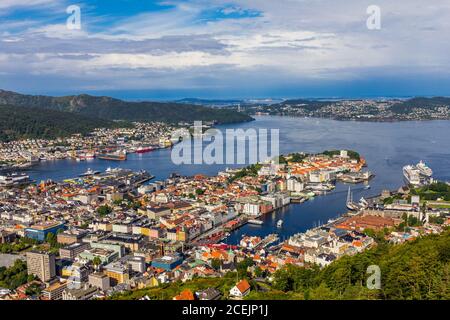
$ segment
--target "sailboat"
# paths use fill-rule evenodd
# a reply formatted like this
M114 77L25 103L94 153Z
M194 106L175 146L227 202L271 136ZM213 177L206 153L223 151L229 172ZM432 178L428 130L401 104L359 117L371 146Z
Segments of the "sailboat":
M352 194L350 186L349 187L347 197L346 205L348 209L353 211L358 209L357 205L353 203L353 194Z

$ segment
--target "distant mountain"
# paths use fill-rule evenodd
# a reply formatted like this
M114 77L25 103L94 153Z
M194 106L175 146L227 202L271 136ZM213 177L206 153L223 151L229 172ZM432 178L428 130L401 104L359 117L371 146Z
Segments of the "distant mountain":
M176 100L175 103L190 104L207 106L216 107L221 107L234 105L246 103L245 102L244 100L230 99L211 99L189 98L183 98L185 99Z
M165 102L130 102L103 96L99 97L84 94L76 96L71 96L57 97L25 95L13 92L0 90L0 105L7 105L21 107L28 107L46 109L69 112L85 116L111 120L144 121L159 121L171 123L200 121L215 121L218 123L230 123L248 121L254 120L253 118L245 114L230 110L204 107L199 105Z
M37 138L52 139L58 137L62 137L77 133L85 134L90 132L99 127L108 128L121 126L127 126L130 124L122 123L116 123L112 121L84 116L62 111L23 107L9 106L0 106L0 141L8 141L27 138Z

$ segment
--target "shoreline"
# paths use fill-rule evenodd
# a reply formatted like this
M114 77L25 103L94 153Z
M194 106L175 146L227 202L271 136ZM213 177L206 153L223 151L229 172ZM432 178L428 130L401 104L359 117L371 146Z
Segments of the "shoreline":
M356 118L358 119L350 118L329 117L307 116L298 116L294 114L251 114L252 117L284 117L293 118L316 119L321 119L338 121L349 122L351 121L356 122L371 123L369 122L378 123L389 123L410 122L422 122L445 121L450 121L450 118L434 119L366 119Z

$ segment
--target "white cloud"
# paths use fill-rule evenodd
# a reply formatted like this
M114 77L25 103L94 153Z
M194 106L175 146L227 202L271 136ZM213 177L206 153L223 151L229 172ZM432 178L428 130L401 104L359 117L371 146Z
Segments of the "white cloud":
M32 7L37 6L46 5L54 3L59 1L51 0L1 0L0 3L0 9L8 9L22 7Z
M123 86L146 88L150 80L144 79L146 74L159 75L152 78L151 86L170 86L169 78L175 83L189 87L196 83L209 84L204 79L212 80L209 85L233 85L233 74L238 74L254 81L269 75L283 82L312 79L341 80L367 77L367 70L383 75L388 70L401 73L427 70L449 75L450 63L448 33L450 29L450 3L446 0L439 0L429 3L418 0L399 1L377 0L382 12L382 29L376 32L366 29L366 8L373 2L368 0L343 0L338 2L330 0L237 0L224 6L224 2L216 0L168 1L176 6L172 9L144 13L118 21L106 26L96 26L96 32L92 32L94 17L87 17L81 31L75 32L67 29L64 24L47 24L23 28L24 32L8 35L0 48L0 67L3 72L39 75L49 74L63 78L78 77L86 82L93 78L97 81L82 86L99 86L102 80L107 84L117 83L121 79ZM227 15L236 12L261 12L260 16L252 17L205 20L203 16L204 11L220 11ZM46 0L15 1L5 0L0 2L6 8L26 3L37 5L51 2ZM8 32L16 22L10 20L11 26L0 27L0 32Z

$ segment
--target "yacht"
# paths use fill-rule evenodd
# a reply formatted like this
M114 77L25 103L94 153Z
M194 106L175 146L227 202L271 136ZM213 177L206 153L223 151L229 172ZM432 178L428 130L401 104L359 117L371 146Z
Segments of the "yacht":
M280 228L281 228L283 224L283 219L282 221L281 219L277 221L277 227Z

